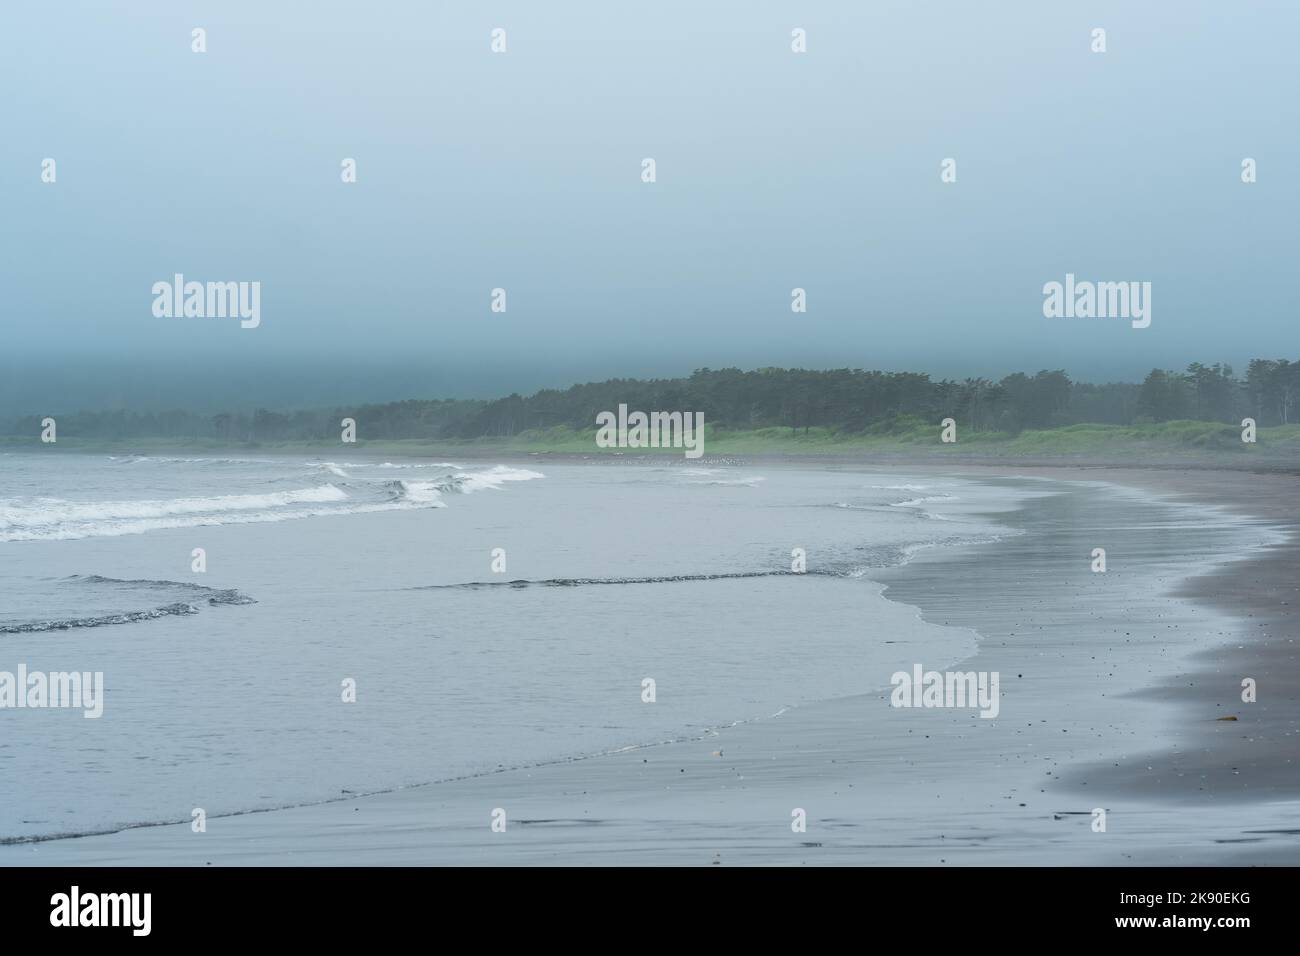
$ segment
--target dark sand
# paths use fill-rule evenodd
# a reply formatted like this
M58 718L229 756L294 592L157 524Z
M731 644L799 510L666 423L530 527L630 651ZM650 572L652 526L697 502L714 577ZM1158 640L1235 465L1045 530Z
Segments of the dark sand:
M1191 579L1174 593L1240 618L1242 638L1192 656L1195 666L1142 692L1138 696L1179 707L1184 718L1174 748L1152 752L1124 766L1079 768L1065 778L1066 782L1089 780L1094 786L1119 787L1139 795L1180 798L1205 804L1235 800L1295 799L1300 796L1300 522L1296 510L1300 500L1300 475L1281 473L1172 469L1158 471L1110 468L1019 468L1020 473L1067 479L1102 480L1141 488L1267 520L1290 531L1290 540ZM1243 677L1256 679L1258 694L1255 704L1240 701ZM1233 715L1237 721L1218 720Z

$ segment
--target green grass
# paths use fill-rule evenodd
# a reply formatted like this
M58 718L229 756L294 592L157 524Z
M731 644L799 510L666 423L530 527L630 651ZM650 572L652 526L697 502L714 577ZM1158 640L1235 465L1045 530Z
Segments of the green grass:
M878 424L864 432L846 433L827 428L791 429L785 427L739 430L706 425L704 447L706 455L806 454L811 455L869 455L942 458L985 457L1016 459L1045 459L1108 458L1141 461L1151 458L1231 459L1300 460L1300 424L1260 429L1256 445L1242 443L1238 427L1215 423L1183 421L1123 426L1084 424L1018 433L972 432L958 425L956 444L940 443L940 426L913 418ZM595 445L595 430L560 427L524 432L511 437L435 442L422 439L363 441L345 447L336 441L308 442L223 443L211 440L159 439L82 439L62 434L56 450L114 453L160 453L185 451L248 452L325 455L356 451L370 455L415 456L483 453L613 455L683 457L682 449L601 449ZM0 447L10 450L49 448L32 437L0 436Z

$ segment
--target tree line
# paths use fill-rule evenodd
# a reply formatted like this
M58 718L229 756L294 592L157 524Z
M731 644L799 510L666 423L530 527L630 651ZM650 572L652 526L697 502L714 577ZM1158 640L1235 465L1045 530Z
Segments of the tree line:
M1240 379L1229 365L1193 363L1184 371L1153 369L1142 383L1074 383L1063 369L1011 374L997 381L981 378L933 380L928 374L847 369L701 369L684 378L643 380L617 379L488 400L410 400L342 408L280 412L263 408L210 415L178 410L150 414L120 410L58 415L60 434L97 439L163 438L250 442L338 439L340 419L355 418L361 438L444 440L511 437L526 431L554 428L593 429L598 412L616 410L620 403L638 411L703 411L707 423L732 429L788 428L795 432L816 427L843 432L885 433L910 427L918 418L932 422L951 416L969 430L1013 433L1082 423L1129 424L1187 419L1233 423L1250 416L1261 426L1293 423L1300 419L1300 361L1255 359ZM9 423L11 435L39 434L40 416L28 416Z

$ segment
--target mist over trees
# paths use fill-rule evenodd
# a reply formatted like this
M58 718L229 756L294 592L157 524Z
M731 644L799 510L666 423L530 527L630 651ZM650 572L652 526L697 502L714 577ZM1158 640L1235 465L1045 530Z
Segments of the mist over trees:
M847 433L884 433L909 427L918 419L933 422L951 416L968 430L1012 433L1086 423L1122 425L1188 419L1236 424L1250 416L1261 426L1288 424L1300 419L1300 361L1254 359L1241 380L1228 365L1193 363L1184 371L1153 369L1142 383L1075 384L1062 369L1008 375L1001 379L932 380L928 374L840 369L819 371L799 369L702 369L685 378L644 380L617 379L488 400L417 400L290 412L261 408L206 415L184 411L138 413L122 410L58 415L60 434L97 439L163 438L250 442L338 439L340 418L353 417L364 440L506 438L527 431L558 427L593 429L597 414L626 404L631 411L703 411L707 423L731 429L787 428L796 433L816 427ZM34 435L41 430L38 415L7 422L11 435Z

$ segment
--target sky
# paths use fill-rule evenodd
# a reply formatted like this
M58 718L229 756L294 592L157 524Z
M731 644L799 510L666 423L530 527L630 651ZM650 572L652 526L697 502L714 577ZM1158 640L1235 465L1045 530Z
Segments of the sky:
M686 2L215 2L48 2L6 6L0 28L0 416L89 407L304 406L414 397L482 397L621 376L675 376L702 367L808 366L907 369L960 378L1059 367L1082 381L1139 380L1151 367L1300 355L1292 290L1300 245L1300 59L1294 52L1300 8L1291 2ZM1069 274L1095 281L1151 281L1151 324L1043 316L1043 285ZM154 316L152 285L179 272L188 280L261 282L261 321ZM807 313L791 312L791 289L806 289ZM1243 158L1256 160L1258 182L1241 182ZM492 289L506 289L506 312L490 311ZM791 52L793 29L806 30L807 53ZM193 28L206 29L206 53L191 51ZM341 181L343 159L356 160L357 182ZM944 159L956 159L957 181L940 181ZM491 51L493 29L504 29L507 53ZM1106 30L1106 53L1092 52L1094 28ZM41 182L44 159L56 160L56 182ZM641 181L645 157L656 160L656 182Z

